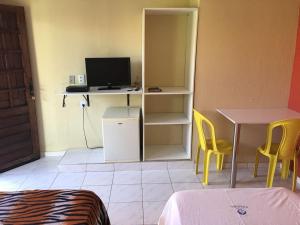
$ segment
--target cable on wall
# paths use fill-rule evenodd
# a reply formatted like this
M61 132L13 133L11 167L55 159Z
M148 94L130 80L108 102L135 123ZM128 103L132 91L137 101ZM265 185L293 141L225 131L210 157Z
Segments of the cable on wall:
M82 113L83 119L82 117L83 125L82 123L84 137L85 141L86 148L89 149L94 149L101 148L101 146L91 147L89 147L87 138L85 128L85 106L83 106L82 109L83 115Z

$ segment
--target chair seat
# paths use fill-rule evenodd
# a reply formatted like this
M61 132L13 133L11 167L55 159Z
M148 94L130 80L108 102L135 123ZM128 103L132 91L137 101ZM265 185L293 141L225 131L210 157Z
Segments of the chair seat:
M263 155L269 157L276 157L276 154L278 150L279 146L279 144L277 143L272 143L270 149L269 153L265 152L265 145L263 145L258 147L258 151ZM293 156L289 158L284 158L284 159L289 160L293 160ZM283 159L282 157L281 158L279 154L278 160L279 159Z
M219 152L225 154L231 154L232 152L232 145L229 141L222 139L216 139L217 150L219 151L212 151L215 152ZM212 143L210 139L208 140L207 141L207 145L209 149L213 150Z

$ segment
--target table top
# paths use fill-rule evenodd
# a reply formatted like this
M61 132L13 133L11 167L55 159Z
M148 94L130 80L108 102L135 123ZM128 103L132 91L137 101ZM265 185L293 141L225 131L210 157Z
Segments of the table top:
M297 112L287 108L267 108L265 109L217 109L217 111L233 123L236 124L267 124L271 122L280 120L291 119L300 118L300 113Z

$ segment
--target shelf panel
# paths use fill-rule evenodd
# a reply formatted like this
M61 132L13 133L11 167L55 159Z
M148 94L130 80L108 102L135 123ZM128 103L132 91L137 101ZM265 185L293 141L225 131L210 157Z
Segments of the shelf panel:
M146 145L145 148L145 160L175 160L186 159L190 159L190 158L186 152L182 145Z
M196 8L145 8L144 10L146 15L177 15L190 13L197 12L198 9Z
M148 87L146 87L144 91L144 94L147 95L166 95L183 94L192 94L192 91L191 91L184 87L159 87L163 90L160 92L150 92L148 91Z
M184 113L151 113L147 114L147 112L145 116L145 120L144 124L147 125L160 125L187 124L191 124L187 117Z

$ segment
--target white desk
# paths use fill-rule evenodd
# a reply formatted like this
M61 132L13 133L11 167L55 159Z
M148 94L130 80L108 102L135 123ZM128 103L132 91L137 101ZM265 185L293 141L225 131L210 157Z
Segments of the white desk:
M240 132L240 128L242 124L268 124L273 121L289 119L300 118L300 114L292 110L285 108L275 108L273 109L217 109L217 111L229 120L234 124L233 150L231 176L230 185L233 189L236 183L237 167L237 155L239 146Z
M94 88L91 87L90 91L86 92L63 92L62 95L119 95L136 94L142 94L142 90L141 88L137 91L134 90L134 88L126 88L111 90L98 90Z
M141 88L139 90L135 91L134 88L125 88L114 90L98 90L94 88L91 88L90 91L86 92L64 92L60 95L63 95L63 100L62 107L65 107L65 100L67 96L76 96L80 95L84 97L85 98L87 102L87 106L90 106L90 102L89 97L91 95L126 95L127 97L127 106L131 105L130 104L130 101L129 96L132 95L141 95L143 92Z

